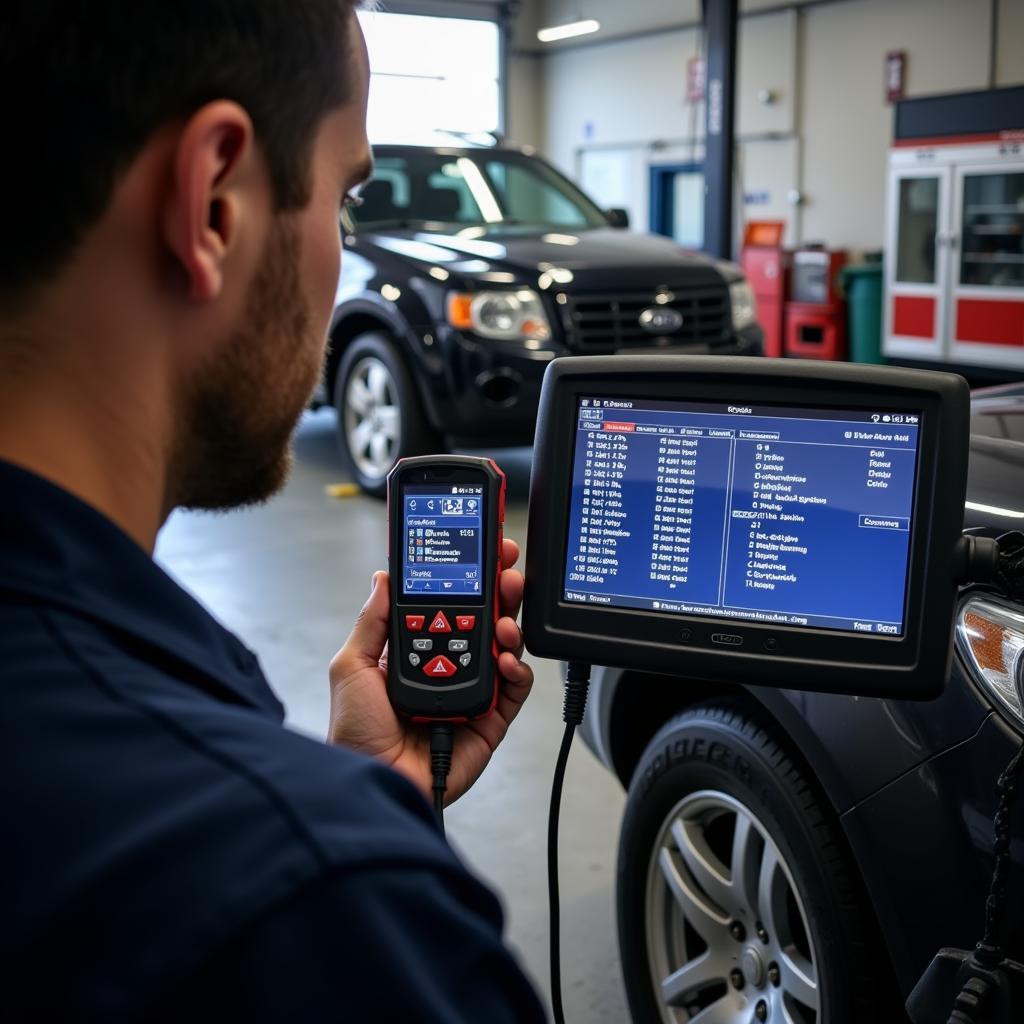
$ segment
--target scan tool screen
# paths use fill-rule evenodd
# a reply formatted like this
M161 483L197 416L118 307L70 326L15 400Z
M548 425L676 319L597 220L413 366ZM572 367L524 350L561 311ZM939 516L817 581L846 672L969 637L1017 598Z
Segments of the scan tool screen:
M692 403L593 396L578 399L563 598L565 602L865 634L903 636L922 411L841 410L756 404Z
M480 599L482 595L482 547L484 524L484 486L466 485L449 486L429 484L405 486L403 490L403 596L457 595L464 599Z

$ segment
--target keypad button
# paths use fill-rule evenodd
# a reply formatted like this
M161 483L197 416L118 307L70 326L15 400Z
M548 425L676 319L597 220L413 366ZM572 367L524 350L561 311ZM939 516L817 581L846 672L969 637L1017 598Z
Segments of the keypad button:
M450 633L452 630L450 623L442 611L437 611L429 627L429 632L434 633Z
M411 632L418 632L423 631L426 619L424 615L406 615L405 620L406 628Z
M457 629L462 632L472 631L475 626L475 615L460 615L456 617Z
M463 652L468 650L469 642L467 639L451 639L448 643L448 651L458 653Z
M472 653L465 653L459 656L459 661L460 665L464 668L469 666L472 660Z
M433 640L428 638L414 638L412 641L412 646L415 651L424 652L430 652L433 648Z
M420 665L421 661L420 655L414 652L408 655L408 659L410 664L414 667L418 667Z
M423 671L427 676L438 678L444 678L449 677L455 674L457 670L453 663L443 656L438 655L424 666Z

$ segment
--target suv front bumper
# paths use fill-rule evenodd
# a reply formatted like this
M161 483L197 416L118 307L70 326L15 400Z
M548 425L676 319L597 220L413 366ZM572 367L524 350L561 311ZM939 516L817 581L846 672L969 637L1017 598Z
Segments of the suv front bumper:
M435 352L423 353L414 375L431 425L457 443L510 445L529 444L533 438L543 376L548 364L555 358L581 354L558 342L513 343L489 341L447 327L437 330ZM642 352L757 356L762 354L762 331L753 324L734 333L731 341L723 345L661 346L645 350L631 348L622 351L634 355Z

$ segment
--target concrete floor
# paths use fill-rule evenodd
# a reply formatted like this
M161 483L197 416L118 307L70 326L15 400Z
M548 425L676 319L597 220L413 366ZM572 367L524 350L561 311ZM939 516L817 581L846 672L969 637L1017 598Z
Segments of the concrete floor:
M269 680L285 705L290 726L322 738L328 717L327 666L366 597L372 570L386 568L384 504L367 498L332 499L325 494L325 485L346 479L335 447L333 410L306 414L296 436L296 466L286 490L265 507L222 515L176 513L160 535L156 558L258 654ZM551 778L561 731L561 681L556 663L534 662L537 679L533 695L480 782L446 814L449 838L471 868L501 894L506 910L508 939L540 991L547 997L546 821ZM616 844L624 797L620 787L578 740L568 766L561 820L561 876L563 995L567 1020L575 1024L628 1021L617 950L614 899ZM510 478L506 536L525 539L530 451L482 452L496 457Z

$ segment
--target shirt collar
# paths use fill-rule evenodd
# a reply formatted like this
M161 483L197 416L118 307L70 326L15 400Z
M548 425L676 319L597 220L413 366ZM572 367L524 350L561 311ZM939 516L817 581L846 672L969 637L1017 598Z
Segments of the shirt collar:
M221 698L250 705L283 719L283 707L270 690L254 654L162 570L149 555L100 512L54 484L25 469L0 461L0 593L25 596L41 604L56 606L141 641L157 653L153 661L185 663L191 670L181 676Z

